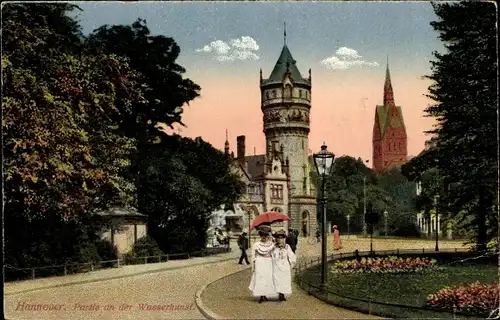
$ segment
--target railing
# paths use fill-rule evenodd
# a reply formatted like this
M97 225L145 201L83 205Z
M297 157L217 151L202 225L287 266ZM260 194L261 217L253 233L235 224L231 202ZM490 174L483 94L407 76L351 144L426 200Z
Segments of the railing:
M322 287L321 284L314 284L304 280L303 276L305 271L321 264L321 257L315 257L307 261L300 263L295 269L295 282L306 292L327 303L364 313L373 314L385 317L392 318L396 317L405 311L410 310L416 314L419 314L419 318L442 318L444 314L449 314L465 317L477 318L479 316L462 312L454 312L421 306L417 306L388 303L355 297L339 292L335 292ZM483 252L472 251L466 248L441 249L439 251L424 249L403 249L361 252L357 251L350 253L338 253L327 256L328 262L351 258L397 255L414 256L432 256L438 259L444 259L451 256L461 256L466 258L459 261L473 260L478 258L495 256L496 261L498 256L498 251L487 250Z
M231 247L222 247L208 248L199 251L188 253L167 254L152 256L134 257L124 256L118 259L95 262L81 263L72 263L39 267L21 268L16 268L12 266L4 265L5 282L11 281L32 280L38 278L54 276L65 276L71 274L90 272L103 269L116 268L127 265L162 263L174 260L189 259L195 257L202 257L231 252Z

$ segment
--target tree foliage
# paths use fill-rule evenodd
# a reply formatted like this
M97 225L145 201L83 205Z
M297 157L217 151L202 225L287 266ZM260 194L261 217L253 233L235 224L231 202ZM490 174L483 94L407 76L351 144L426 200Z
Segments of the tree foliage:
M243 190L243 185L238 176L231 172L229 158L206 142L199 138L193 140L176 136L170 136L162 139L161 143L150 145L148 154L141 169L145 174L141 176L139 186L139 207L142 213L149 214L148 229L162 250L166 252L182 252L198 250L204 247L206 243L206 232L211 212L219 208L221 204L232 204L238 199Z
M239 183L229 173L229 165L216 149L202 141L169 137L155 128L158 123L181 123L182 106L199 95L199 86L181 75L186 71L176 63L180 50L172 38L150 35L145 21L139 20L131 26L102 26L89 37L83 37L77 22L67 14L79 8L75 5L55 3L51 4L9 4L3 7L2 44L2 124L4 143L5 234L7 261L16 267L62 263L68 261L80 262L112 257L116 252L115 248L101 239L101 231L112 226L90 213L113 206L139 206L151 216L150 225L167 227L185 238L171 236L161 244L168 251L180 242L180 247L195 247L204 241L207 224L205 212L239 196Z
M123 113L119 120L122 127L129 136L137 137L146 139L147 132L154 137L158 130L157 125L161 123L171 126L175 123L183 124L181 117L184 105L199 96L200 87L188 78L182 78L185 68L175 63L180 53L180 48L173 39L162 35L152 36L145 20L139 19L130 26L117 25L111 26L105 25L95 30L87 39L88 46L98 52L102 52L124 56L129 59L131 67L141 73L147 86L146 94L147 106L139 105L132 108L131 112Z
M497 88L496 17L496 6L490 2L480 2L464 1L459 3L437 3L433 5L438 20L431 23L445 45L446 53L433 52L436 60L432 61L432 74L427 77L434 82L429 88L428 97L436 102L425 110L428 116L436 118L438 125L430 132L437 135L435 150L425 156L428 160L422 159L418 160L421 164L417 170L407 168L407 174L418 176L430 168L437 167L439 174L442 178L442 187L443 191L440 195L440 212L453 217L464 209L474 218L470 227L475 230L475 239L479 248L484 249L488 239L488 233L496 231L496 212L498 183L497 109L498 105Z

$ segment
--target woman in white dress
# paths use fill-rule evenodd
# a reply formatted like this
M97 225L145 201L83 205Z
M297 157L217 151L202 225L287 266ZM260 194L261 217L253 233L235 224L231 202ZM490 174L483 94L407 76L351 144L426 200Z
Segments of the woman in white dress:
M273 281L273 266L271 254L274 248L271 235L271 228L268 226L261 226L259 229L260 241L258 241L253 245L251 253L252 277L249 287L254 297L260 297L259 302L268 301L267 296L275 296L276 293Z
M276 241L275 247L271 254L273 263L273 282L275 287L275 291L278 293L280 301L286 301L285 296L290 296L292 292L292 274L291 272L296 262L296 256L289 245L285 243L287 235L285 230L280 230L274 234Z

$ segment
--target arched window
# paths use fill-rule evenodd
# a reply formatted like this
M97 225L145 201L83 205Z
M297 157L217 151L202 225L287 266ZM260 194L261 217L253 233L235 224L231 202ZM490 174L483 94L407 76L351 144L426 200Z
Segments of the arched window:
M282 213L282 212L281 208L277 207L274 208L270 211L277 212Z
M292 94L292 87L290 85L286 85L284 89L284 97L287 98L291 98Z

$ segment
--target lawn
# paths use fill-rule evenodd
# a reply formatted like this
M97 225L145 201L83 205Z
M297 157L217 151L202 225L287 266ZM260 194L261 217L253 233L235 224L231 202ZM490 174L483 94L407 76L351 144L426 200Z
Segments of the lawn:
M328 295L327 299L335 304L361 311L369 311L386 316L405 318L440 316L438 318L449 318L452 314L430 312L414 308L394 307L374 304L373 302L419 307L424 306L428 295L435 293L447 286L453 286L472 282L491 283L497 280L498 266L489 264L476 264L478 265L445 266L440 270L427 271L419 273L385 274L362 273L352 274L335 274L330 272L328 276L328 291L344 296L343 298L332 294ZM313 284L319 284L318 268L313 268L304 273L304 280ZM360 302L353 299L369 300L373 303Z

